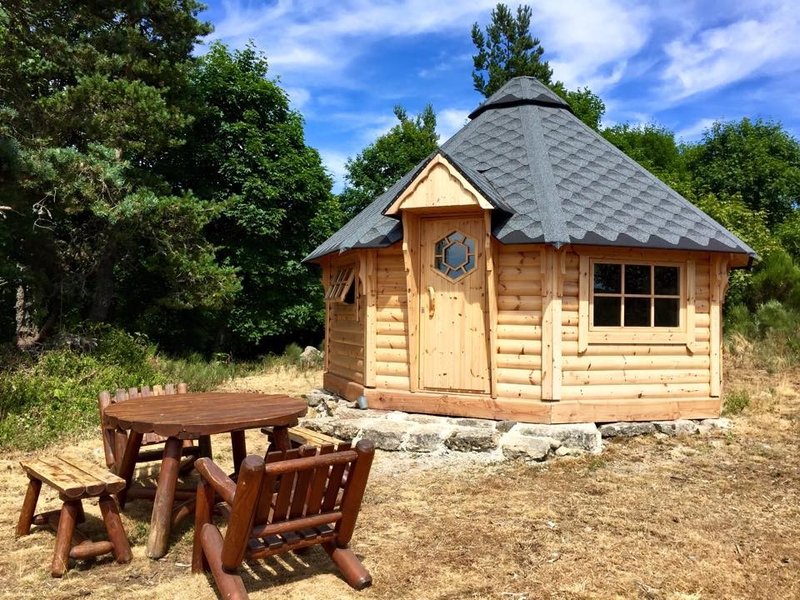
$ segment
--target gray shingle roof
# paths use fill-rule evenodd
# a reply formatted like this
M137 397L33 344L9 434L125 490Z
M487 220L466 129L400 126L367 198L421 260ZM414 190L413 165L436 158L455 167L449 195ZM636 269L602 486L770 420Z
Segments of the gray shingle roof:
M510 81L469 115L473 119L438 150L494 205L492 233L502 243L585 244L735 252L754 256L756 252L574 116L564 101L533 77L517 77ZM388 246L402 239L402 227L398 219L382 214L433 157L436 152L414 168L306 258L307 262L335 252L356 248Z

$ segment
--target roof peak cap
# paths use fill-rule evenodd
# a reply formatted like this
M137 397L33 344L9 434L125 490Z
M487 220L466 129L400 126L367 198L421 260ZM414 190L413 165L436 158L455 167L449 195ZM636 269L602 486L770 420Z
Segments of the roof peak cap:
M469 119L474 119L487 110L527 104L569 109L569 105L550 88L534 77L530 76L519 76L511 79L507 82L496 92L469 114Z

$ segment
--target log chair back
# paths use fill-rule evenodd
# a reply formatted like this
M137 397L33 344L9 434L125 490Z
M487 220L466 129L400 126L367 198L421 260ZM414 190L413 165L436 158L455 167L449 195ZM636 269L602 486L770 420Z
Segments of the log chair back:
M209 458L198 459L197 467L202 477L199 485L193 567L196 572L204 565L211 569L218 586L225 597L247 597L240 579L236 573L245 558L263 558L321 543L352 587L360 589L371 583L372 578L349 547L364 494L374 454L374 444L368 440L360 440L354 448L349 445L315 447L305 446L287 451L269 453L265 459L252 454L242 462L235 486ZM223 539L210 520L216 490L231 507L227 530Z
M105 457L107 466L114 471L125 450L128 436L125 431L111 429L104 427L105 410L109 405L135 398L176 394L184 394L188 392L186 383L171 384L155 385L151 388L147 385L140 388L133 387L128 389L118 388L113 396L109 391L103 391L98 394L98 400ZM165 437L152 433L148 433L143 436L142 446L160 443L167 441ZM187 440L186 446L191 445L191 440Z

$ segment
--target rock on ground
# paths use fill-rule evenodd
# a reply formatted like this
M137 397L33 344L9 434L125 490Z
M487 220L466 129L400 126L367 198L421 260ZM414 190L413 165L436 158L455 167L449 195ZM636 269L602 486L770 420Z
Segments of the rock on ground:
M457 426L445 441L445 445L448 449L463 452L486 452L491 451L497 448L498 436L497 432L493 429L481 427L477 427Z
M686 419L681 419L673 421L657 421L652 423L659 432L671 436L694 434L698 432L698 426L696 422Z
M508 433L536 437L544 437L556 439L564 446L571 448L578 448L593 453L600 453L602 446L601 433L594 423L559 424L555 425L518 423Z
M599 429L602 438L626 437L624 438L653 434L656 430L655 425L651 422L618 422L601 425Z
M542 461L546 459L552 447L552 439L518 434L509 434L502 439L502 450L503 456L509 459L527 459L537 461Z

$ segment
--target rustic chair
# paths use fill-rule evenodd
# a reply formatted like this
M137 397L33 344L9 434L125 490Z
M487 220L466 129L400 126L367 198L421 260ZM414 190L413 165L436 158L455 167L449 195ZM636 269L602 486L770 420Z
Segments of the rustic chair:
M348 546L354 530L374 454L374 443L362 439L355 447L329 445L318 448L307 446L283 452L270 452L265 459L251 454L242 463L236 484L211 459L201 458L194 465L201 476L197 491L192 569L195 573L210 569L222 598L245 599L249 597L238 571L245 558L263 558L320 544L341 571L348 584L359 591L372 583L371 575ZM217 494L231 510L225 537L211 522L212 508Z
M147 385L140 388L117 389L113 396L107 391L101 392L98 396L98 400L105 457L108 468L114 473L118 473L126 446L128 438L128 432L105 427L105 409L110 405L134 398L187 393L187 387L185 383L156 385L151 388ZM181 471L185 472L191 469L196 458L201 455L211 456L210 439L201 439L198 444L194 444L192 440L185 440L182 451L183 455L188 457L181 466ZM136 462L141 463L161 461L163 456L163 447L140 450ZM141 446L153 446L165 442L167 438L154 433L147 433L143 437ZM141 490L128 497L140 497L151 498L154 490Z

